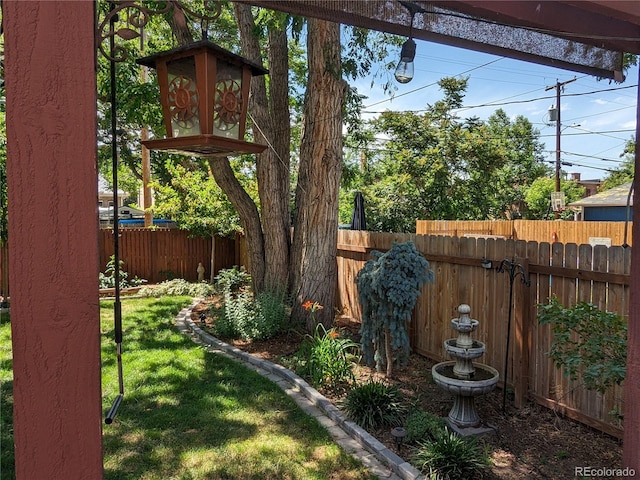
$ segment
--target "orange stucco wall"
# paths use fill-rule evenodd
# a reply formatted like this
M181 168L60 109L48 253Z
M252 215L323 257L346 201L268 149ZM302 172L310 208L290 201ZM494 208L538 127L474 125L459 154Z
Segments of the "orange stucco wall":
M18 480L102 479L102 423L99 334L97 224L96 129L94 21L94 1L3 1L8 152L9 233L11 298L11 316L14 380L14 420L16 472Z

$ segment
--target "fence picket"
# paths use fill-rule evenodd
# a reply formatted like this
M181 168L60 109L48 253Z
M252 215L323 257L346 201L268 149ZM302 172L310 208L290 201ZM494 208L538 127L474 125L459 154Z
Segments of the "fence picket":
M185 279L191 281L197 281L197 266L200 261L205 267L205 279L210 271L212 242L211 238L190 237L189 232L173 229L121 229L119 240L120 259L124 261L124 269L129 275L129 279L135 276L146 279L149 283L156 283L172 277ZM100 269L104 271L111 255L113 255L113 229L100 229L99 235ZM218 269L231 267L234 263L234 252L222 249L221 254L224 258L216 258L216 265Z
M591 238L600 238L609 239L612 245L622 245L625 241L624 230L624 222L604 222L564 221L560 222L553 220L546 221L534 220L486 221L417 220L416 225L416 233L426 235L477 236L500 236L510 239L541 242L551 242L553 233L558 241L564 243L589 244ZM631 230L631 225L629 225L627 243L632 245Z

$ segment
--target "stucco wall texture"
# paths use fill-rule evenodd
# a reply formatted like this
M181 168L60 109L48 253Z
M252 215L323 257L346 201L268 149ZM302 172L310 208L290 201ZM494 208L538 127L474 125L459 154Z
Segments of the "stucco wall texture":
M97 221L95 61L94 32L95 24L94 1L22 1L10 0L3 2L5 50L9 212L9 230L12 340L13 344L15 457L17 478L23 480L48 479L102 479L102 426L98 285Z

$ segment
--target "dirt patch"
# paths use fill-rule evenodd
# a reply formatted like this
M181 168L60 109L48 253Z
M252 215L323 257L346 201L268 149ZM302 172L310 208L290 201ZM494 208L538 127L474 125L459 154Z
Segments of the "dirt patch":
M497 480L534 479L564 480L576 478L575 467L622 468L622 441L562 416L551 410L531 402L521 409L514 408L508 398L506 411L502 412L502 390L497 390L476 400L477 411L483 420L495 428L495 433L482 438L490 453L493 465L491 472L486 478ZM453 402L452 396L440 389L431 379L431 368L435 362L416 354L412 354L408 366L397 370L396 378L388 381L401 390L411 405L435 415L446 417ZM264 341L223 340L255 356L277 363L296 352L304 338L304 334L292 332ZM406 459L410 459L413 449L408 446L396 447L388 430L370 431L374 437ZM336 318L336 325L344 335L359 340L359 324L348 318ZM357 365L354 372L359 382L365 382L371 378L386 380L383 375L366 366ZM204 301L193 310L192 317L196 323L201 323L200 314L205 313L205 325L210 326L214 320L207 315L209 303ZM332 392L319 389L321 393L335 404L339 403L341 397Z

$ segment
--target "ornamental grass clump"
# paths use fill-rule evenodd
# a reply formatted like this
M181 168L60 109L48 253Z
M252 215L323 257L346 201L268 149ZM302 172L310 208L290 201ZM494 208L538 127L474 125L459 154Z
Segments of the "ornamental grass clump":
M356 386L350 390L341 405L349 418L366 430L370 431L383 426L398 426L402 424L402 420L406 412L406 407L403 402L402 394L397 387L373 380Z
M485 450L474 437L460 437L453 432L447 430L435 440L421 443L412 458L412 463L424 474L440 480L452 480L481 478L482 474L489 469L491 462Z
M434 281L434 273L429 268L428 262L418 251L413 243L414 242L395 243L387 253L371 252L374 259L367 262L356 278L359 298L362 308L361 344L364 362L369 366L375 366L378 371L382 371L386 366L386 375L392 378L394 365L405 366L408 361L410 349L407 325L423 284Z

